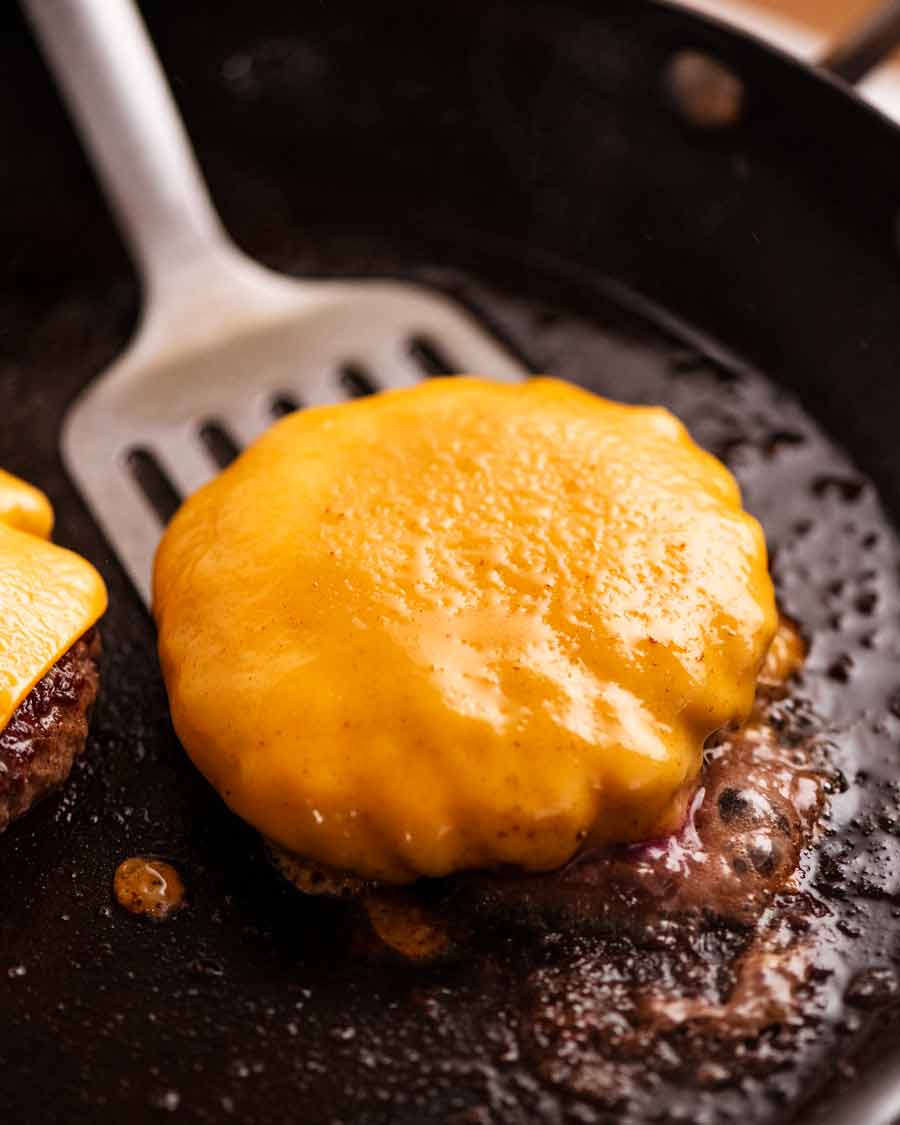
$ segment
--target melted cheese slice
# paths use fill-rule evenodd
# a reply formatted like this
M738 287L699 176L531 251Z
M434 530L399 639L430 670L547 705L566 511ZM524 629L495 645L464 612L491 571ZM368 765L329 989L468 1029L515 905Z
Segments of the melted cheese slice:
M53 510L46 496L37 489L0 468L0 523L37 536L43 539L49 539L53 527L54 517Z
M82 558L47 541L53 522L53 511L44 494L0 469L0 730L5 728L19 704L49 669L104 612L107 600L105 587L98 573Z
M742 508L737 484L724 467L692 442L682 425L663 409L625 407L548 378L511 387L458 377L289 416L181 508L164 537L155 567L155 604L161 658L176 729L192 758L235 810L288 851L365 877L396 881L502 864L530 870L553 869L588 845L646 839L673 829L697 780L706 736L747 713L777 618L761 528Z

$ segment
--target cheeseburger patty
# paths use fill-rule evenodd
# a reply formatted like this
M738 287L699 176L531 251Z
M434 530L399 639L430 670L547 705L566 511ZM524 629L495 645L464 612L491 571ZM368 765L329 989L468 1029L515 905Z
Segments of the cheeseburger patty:
M101 648L98 630L92 628L70 648L36 685L15 711L8 725L0 734L0 832L49 792L64 782L69 774L75 759L85 748L90 713L97 695L99 680L98 662Z

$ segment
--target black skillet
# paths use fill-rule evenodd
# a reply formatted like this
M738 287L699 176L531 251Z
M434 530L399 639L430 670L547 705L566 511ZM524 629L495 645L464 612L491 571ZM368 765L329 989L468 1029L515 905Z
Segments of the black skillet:
M896 1026L897 773L900 604L894 524L900 517L900 260L900 134L838 81L724 27L654 2L589 1L300 4L277 0L230 6L198 0L186 6L147 2L144 10L222 215L236 239L261 260L301 274L410 276L445 288L470 304L530 362L622 399L666 401L734 468L769 534L781 602L801 620L813 643L802 692L833 727L833 752L847 779L834 796L829 834L804 872L804 888L836 919L829 1009L768 1072L702 1088L674 1063L665 1082L626 1104L565 1080L565 1042L527 1031L538 970L566 982L567 955L501 926L463 963L430 970L372 963L353 951L347 908L299 896L268 868L255 835L229 814L188 763L171 731L148 617L62 470L57 450L60 419L77 390L124 346L138 306L134 278L65 116L19 15L7 4L1 16L0 195L0 463L45 488L58 508L57 536L98 563L110 585L103 695L88 756L64 791L0 839L0 1114L6 1122L236 1121L491 1122L626 1120L887 1120L900 1110L900 1065L886 1052ZM192 903L174 922L157 928L118 911L110 895L117 862L136 852L167 857L183 871ZM726 68L719 98L684 101L684 51ZM837 60L856 79L891 38L874 34ZM559 994L564 1006L583 1002L584 976ZM892 1098L882 1118L865 1098Z

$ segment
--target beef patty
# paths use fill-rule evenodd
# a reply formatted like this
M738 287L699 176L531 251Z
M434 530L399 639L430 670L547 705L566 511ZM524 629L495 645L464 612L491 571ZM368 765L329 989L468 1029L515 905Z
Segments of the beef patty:
M776 901L787 901L796 892L796 875L804 852L813 841L835 775L809 713L787 692L784 674L771 681L761 679L753 715L742 729L722 732L707 745L701 781L683 828L671 836L644 844L609 847L580 856L564 868L543 874L524 874L511 871L472 871L403 888L367 883L346 872L330 870L269 845L272 858L285 876L304 892L359 899L378 940L401 955L418 961L466 947L473 928L498 921L524 923L531 929L560 927L573 933L627 937L641 945L667 918L670 939L677 931L690 945L698 928L710 926L745 935L740 962L732 964L741 979L750 977L760 952L771 969L765 926L759 926ZM798 655L784 662L787 674L800 662ZM792 966L799 953L792 943L789 952Z
M89 715L97 695L99 675L100 636L93 627L79 639L42 678L16 710L7 726L0 734L0 831L67 778L75 759L84 750L88 729Z

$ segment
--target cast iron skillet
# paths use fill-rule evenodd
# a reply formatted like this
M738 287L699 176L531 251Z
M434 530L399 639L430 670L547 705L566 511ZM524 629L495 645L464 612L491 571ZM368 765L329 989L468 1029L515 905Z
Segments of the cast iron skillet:
M814 640L804 691L827 714L846 718L834 750L859 768L835 798L829 861L807 871L810 886L845 927L848 959L888 967L896 953L896 835L888 806L898 726L890 711L900 633L893 524L900 516L900 261L900 135L840 83L719 25L638 0L415 3L302 5L274 0L234 6L145 4L144 9L223 217L237 240L261 259L298 273L409 276L442 286L470 303L532 363L624 399L665 401L735 467L771 538L780 593ZM57 505L57 537L93 558L110 582L103 695L88 756L64 791L0 839L0 1106L13 1122L221 1121L499 1122L627 1119L629 1109L555 1083L534 1048L522 1047L523 992L540 951L500 927L467 964L428 970L370 963L352 952L346 908L297 895L268 868L255 835L228 813L188 763L171 731L148 617L60 467L56 437L67 402L124 345L136 313L135 281L67 121L20 18L7 4L1 17L0 194L0 463L45 488ZM723 1090L673 1083L641 1115L659 1120L785 1120L833 1111L841 1121L877 1119L860 1099L893 1092L900 1112L900 1067L885 1058L877 1089L857 1074L891 1036L894 989L849 1017L840 999L779 1073ZM109 891L116 863L134 853L160 854L178 864L190 888L191 907L164 928L119 913ZM744 86L743 106L728 126L710 132L685 121L666 82L673 55L690 49L719 60ZM855 597L842 618L834 572L878 586L878 608ZM841 61L855 78L871 42ZM842 863L865 867L865 876L835 880ZM830 1104L843 1086L855 1102Z

